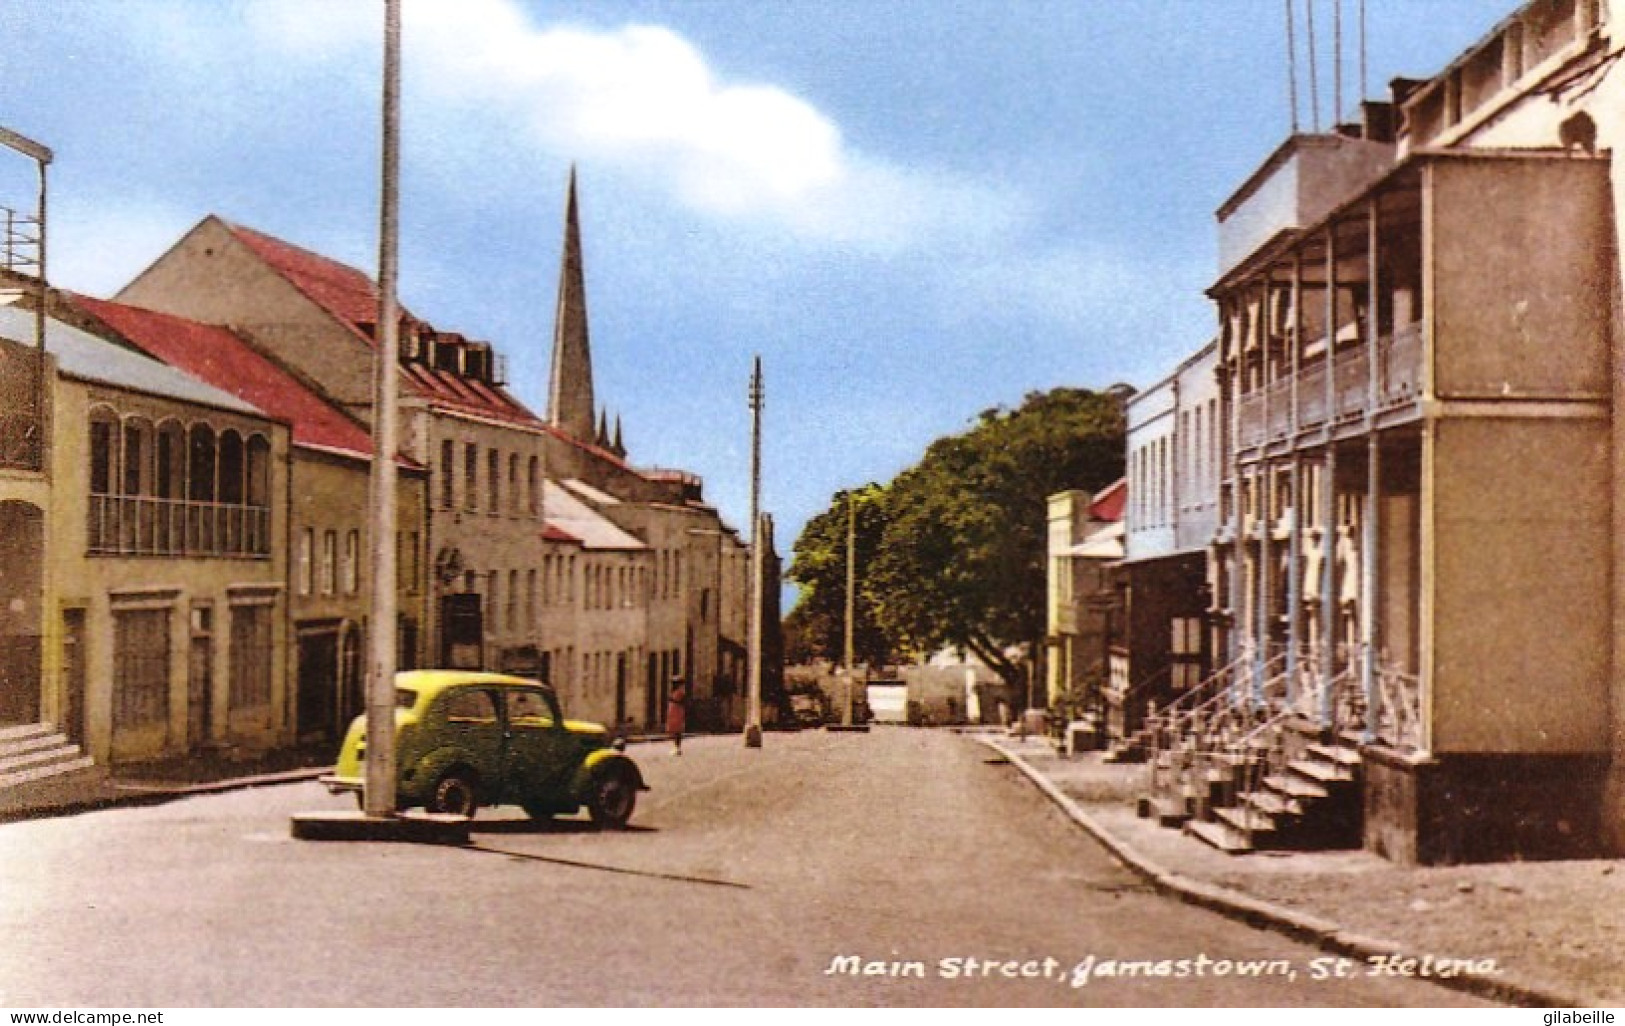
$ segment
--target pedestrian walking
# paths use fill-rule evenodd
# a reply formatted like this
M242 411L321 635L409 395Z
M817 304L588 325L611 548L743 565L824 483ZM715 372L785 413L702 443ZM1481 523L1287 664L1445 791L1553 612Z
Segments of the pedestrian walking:
M674 755L681 756L683 734L686 728L686 720L688 691L686 683L679 677L673 677L669 691L666 715L666 731L672 737Z

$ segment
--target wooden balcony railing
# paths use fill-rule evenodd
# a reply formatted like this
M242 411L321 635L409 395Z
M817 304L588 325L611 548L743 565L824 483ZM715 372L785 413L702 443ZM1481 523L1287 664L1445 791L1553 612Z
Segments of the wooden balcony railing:
M271 553L270 508L254 505L144 496L97 495L91 496L87 549L91 554L114 555L210 556L264 558Z
M1415 403L1421 394L1422 348L1422 325L1416 322L1376 341L1377 387L1373 398L1369 348L1363 345L1348 348L1337 355L1332 365L1333 389L1328 403L1325 360L1316 360L1301 368L1297 374L1284 376L1237 398L1237 443L1244 449L1289 436L1293 431L1320 427L1329 421L1339 423Z

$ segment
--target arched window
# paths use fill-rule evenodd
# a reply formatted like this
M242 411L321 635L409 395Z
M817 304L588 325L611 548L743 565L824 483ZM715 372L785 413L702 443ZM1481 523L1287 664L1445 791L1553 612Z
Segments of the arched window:
M263 508L270 506L270 442L265 436L256 434L250 438L247 447L246 485L246 502L252 506Z
M187 497L194 501L214 501L216 494L216 462L217 448L215 435L212 429L206 425L199 424L192 427L190 434L189 457L189 471L187 477Z
M219 501L228 504L239 504L244 501L245 485L245 452L243 440L240 434L234 430L229 429L220 436L219 451Z

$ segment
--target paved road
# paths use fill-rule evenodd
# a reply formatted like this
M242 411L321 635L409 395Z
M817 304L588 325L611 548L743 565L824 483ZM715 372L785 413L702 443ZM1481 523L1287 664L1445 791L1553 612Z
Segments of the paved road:
M1313 980L1316 951L1152 894L983 747L957 735L897 728L862 734L769 735L762 751L747 751L733 738L691 740L680 760L658 745L632 749L652 783L627 833L600 834L571 819L537 826L512 809L482 810L472 849L307 843L289 839L288 813L346 805L310 783L0 826L0 1006L505 1005L1424 1005L1465 1003L1464 997L1417 980ZM1145 961L1165 978L1110 977L1108 962ZM1287 975L1244 978L1243 964Z

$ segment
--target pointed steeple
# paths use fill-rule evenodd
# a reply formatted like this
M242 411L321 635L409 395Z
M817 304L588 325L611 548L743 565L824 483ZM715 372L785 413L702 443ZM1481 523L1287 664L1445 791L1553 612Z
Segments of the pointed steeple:
M564 242L557 300L547 415L549 423L584 441L593 439L594 396L583 263L578 215L575 168L572 164L567 189Z
M594 439L594 443L601 448L608 448L609 443L607 411L600 410L598 419L598 423Z
M615 420L615 426L612 446L611 450L617 457L625 459L626 454L626 449L623 442L622 422L619 413Z

